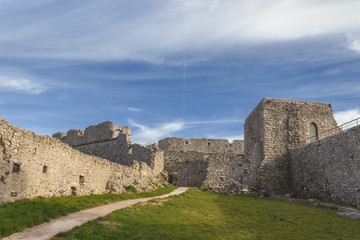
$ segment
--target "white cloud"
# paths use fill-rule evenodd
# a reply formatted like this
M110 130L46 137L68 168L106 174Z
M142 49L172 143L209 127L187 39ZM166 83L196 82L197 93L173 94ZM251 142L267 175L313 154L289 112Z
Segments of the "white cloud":
M360 52L360 36L359 34L357 35L353 33L348 33L347 36L348 44L348 48L351 50L355 51Z
M14 91L23 92L28 94L32 94L36 95L41 93L47 90L49 88L43 85L44 84L37 83L27 78L21 77L12 77L5 75L0 75L0 90L9 91Z
M360 109L358 108L354 108L356 109L352 109L343 111L336 112L334 113L334 117L339 125L343 124L360 117ZM346 128L351 127L355 124L356 126L356 122L353 124L347 124L347 126L343 126Z
M1 35L0 40L1 56L96 59L142 59L156 62L175 52L205 50L210 48L214 50L246 42L256 42L283 41L311 36L352 32L359 32L360 26L360 1L356 0L267 0L207 0L131 1L108 0L104 1L74 1L59 8L60 1L54 1L34 0L32 5L26 4L27 0L20 0L15 3L11 1L5 1L0 8L2 15L0 26ZM358 45L355 41L352 48L357 49Z
M173 133L181 130L184 129L184 123L182 122L177 122L163 123L153 128L149 127L139 124L132 120L129 120L129 124L134 127L137 128L132 135L133 142L139 143L142 144L147 144L154 143L163 138L168 137Z
M138 108L133 107L129 107L128 110L132 112L140 112L143 110Z

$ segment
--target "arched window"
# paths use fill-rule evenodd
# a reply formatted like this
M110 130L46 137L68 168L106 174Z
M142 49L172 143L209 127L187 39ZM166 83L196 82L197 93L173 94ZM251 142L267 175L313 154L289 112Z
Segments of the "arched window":
M117 130L116 133L116 137L119 137L122 133L122 131L121 130Z
M310 123L309 128L310 142L312 142L318 140L318 131L317 127L314 123Z

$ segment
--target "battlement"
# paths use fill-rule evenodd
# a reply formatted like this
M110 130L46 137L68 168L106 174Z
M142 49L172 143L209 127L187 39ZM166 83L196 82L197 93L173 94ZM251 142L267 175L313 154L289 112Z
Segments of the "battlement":
M225 139L219 139L197 138L192 138L188 139L172 137L170 137L159 141L158 146L159 149L165 151L185 152L189 152L214 153L224 153L228 152L233 153L244 154L244 140L234 140L233 143L229 143L229 141Z
M129 127L123 127L115 125L112 121L107 121L96 125L92 125L88 127L84 130L76 130L72 129L65 133L59 132L53 135L53 137L58 139L67 144L73 147L89 144L101 142L114 139L121 139L127 142L127 144L131 144L131 131Z

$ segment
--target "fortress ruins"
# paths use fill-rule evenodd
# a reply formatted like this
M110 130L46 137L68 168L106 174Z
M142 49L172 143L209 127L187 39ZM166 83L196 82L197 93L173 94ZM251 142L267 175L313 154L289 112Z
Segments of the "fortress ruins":
M90 126L84 130L70 130L66 133L56 133L52 137L39 135L13 126L0 116L0 203L26 198L59 196L64 195L80 195L124 192L127 186L132 185L139 191L149 190L168 182L175 185L206 188L213 191L235 194L251 192L263 195L287 195L304 198L314 198L342 203L354 206L360 206L360 126L355 126L343 132L333 117L331 105L326 103L264 98L247 117L244 126L244 140L236 140L231 143L223 139L187 139L170 137L148 146L131 143L131 128L117 126L111 122L104 122L97 125Z

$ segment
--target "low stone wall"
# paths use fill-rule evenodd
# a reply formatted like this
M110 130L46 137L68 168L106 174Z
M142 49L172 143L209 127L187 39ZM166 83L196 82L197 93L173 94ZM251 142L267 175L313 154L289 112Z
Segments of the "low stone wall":
M298 197L309 198L314 198L339 202L360 207L360 127L355 127L346 131L320 140L303 147L297 148L291 152L291 165L292 187L295 193Z
M63 143L57 139L47 136L39 136L32 132L20 129L11 125L0 116L0 202L5 202L12 201L24 198L31 198L39 196L46 197L50 197L64 195L80 195L108 193L120 193L125 191L126 186L132 185L139 191L151 189L164 182L165 175L163 171L163 153L159 152L154 154L152 169L145 163L141 163L134 161L131 167L123 166L98 157L88 155L80 152Z
M169 182L179 186L196 187L208 188L219 192L240 193L246 184L246 178L248 174L248 167L244 162L244 158L242 154L222 153L214 153L184 152L165 151L165 169L169 175Z

